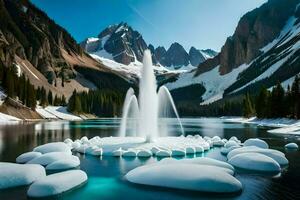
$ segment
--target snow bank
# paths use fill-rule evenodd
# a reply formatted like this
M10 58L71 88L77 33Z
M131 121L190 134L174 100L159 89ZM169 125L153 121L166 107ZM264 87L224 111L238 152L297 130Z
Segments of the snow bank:
M56 161L63 160L71 159L74 160L78 160L79 158L75 156L70 155L69 153L61 152L50 152L52 153L47 153L42 155L42 156L35 158L29 161L28 164L39 164L45 166L50 164Z
M5 114L0 112L0 123L15 122L21 121L21 119L15 117L10 115Z
M24 153L20 155L16 158L16 162L18 163L22 163L21 164L29 162L29 161L42 155L42 153L38 152L26 152L28 153Z
M295 143L289 143L285 145L285 148L290 149L298 149L298 145Z
M44 108L40 107L39 106L36 110L41 116L47 119L55 119L70 120L74 121L78 120L82 120L83 119L67 111L67 108L63 106L48 106Z
M0 189L3 189L13 187L28 185L37 180L42 178L46 176L45 170L41 165L25 164L26 165L12 163L0 162Z
M81 185L87 181L87 176L85 172L80 170L69 170L71 171L67 171L50 175L40 179L32 184L29 188L26 194L30 197L46 197L60 194L67 191L72 189Z
M53 162L50 164L46 166L46 170L65 170L75 168L79 166L80 164L80 163L79 159L77 159L73 158L75 159L70 159L60 160Z
M288 161L283 153L279 151L272 149L264 149L253 146L248 146L250 147L244 147L235 149L229 152L227 156L228 160L229 160L233 157L239 154L244 153L259 153L269 157L273 159L281 165L287 165L288 163Z
M242 184L235 178L229 174L219 167L215 167L203 165L188 164L180 163L176 164L172 163L168 164L163 164L147 165L136 168L127 173L125 177L129 182L146 185L165 187L171 188L191 190L199 191L203 192L226 193L231 193L240 191L242 188Z
M250 139L249 139L244 142L244 146L255 146L261 148L268 149L269 147L269 145L263 140L256 138L252 138Z
M269 157L259 153L241 153L231 158L228 162L234 166L242 169L258 171L267 172L280 172L281 169L279 164L273 159Z
M54 143L49 143L35 147L33 151L42 153L43 154L53 152L62 152L71 154L71 152L70 147L66 144L62 142L52 142Z

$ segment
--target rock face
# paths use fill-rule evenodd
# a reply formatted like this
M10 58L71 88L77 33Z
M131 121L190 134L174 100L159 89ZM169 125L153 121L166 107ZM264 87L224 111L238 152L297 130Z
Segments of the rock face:
M189 55L185 50L179 43L173 43L167 51L162 45L156 48L151 44L147 45L140 33L134 30L127 24L123 22L117 25L112 25L106 28L95 38L89 38L80 43L81 47L88 53L97 55L101 57L107 58L126 65L136 61L142 62L143 52L147 49L151 50L152 56L152 60L155 65L159 64L168 67L173 67L177 69L190 64L195 67L207 59L215 56L217 53L210 49L204 50L199 50L193 47L191 49Z
M62 76L63 73L66 78L72 78L74 75L68 62L64 58L62 54L62 50L70 54L82 55L82 51L73 38L62 28L46 16L47 15L38 9L27 0L22 1L0 0L0 62L5 66L11 66L15 61L15 55L22 59L27 60L34 66L48 79L49 83L52 83L58 76Z
M98 36L98 39L92 40L87 39L80 44L88 53L93 53L99 51L105 52L111 55L112 59L116 61L127 65L136 60L141 62L143 57L143 53L146 48L147 50L147 45L140 33L134 30L126 23L122 23L115 25L110 26L102 31Z
M222 48L219 57L214 57L215 62L207 61L208 62L213 63L215 66L207 66L207 62L201 63L198 70L204 70L200 68L205 68L207 69L220 65L219 70L221 74L225 74L231 72L235 68L239 66L244 63L248 63L258 56L260 53L260 49L269 43L276 38L282 29L289 16L293 14L296 6L299 2L299 0L284 1L282 0L270 0L262 6L250 12L243 16L240 20L233 36L227 38L226 42Z

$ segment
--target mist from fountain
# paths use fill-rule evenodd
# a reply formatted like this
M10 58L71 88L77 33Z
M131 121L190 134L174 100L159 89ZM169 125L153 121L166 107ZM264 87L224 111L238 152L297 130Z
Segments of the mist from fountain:
M181 130L181 134L184 134L183 128L175 105L171 95L168 89L164 86L160 87L157 94L157 89L156 78L153 70L151 53L149 50L145 50L143 60L143 66L139 86L139 93L138 102L133 90L131 87L127 92L123 108L123 112L119 134L122 138L129 135L129 130L133 129L135 133L134 135L142 137L149 141L162 136L168 136L168 125L163 123L163 124L158 125L158 120L162 118L169 118L175 116L179 123Z

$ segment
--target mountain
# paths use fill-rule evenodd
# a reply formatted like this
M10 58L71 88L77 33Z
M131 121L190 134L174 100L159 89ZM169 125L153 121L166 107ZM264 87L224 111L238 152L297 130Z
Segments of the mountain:
M199 66L198 65L209 58L213 57L217 54L212 50L198 50L192 47L192 53L187 53L183 47L183 46L178 43L173 43L166 51L165 47L160 46L156 48L151 44L147 45L143 38L141 34L135 30L126 23L122 22L122 23L116 25L112 25L106 28L96 37L92 38L88 38L79 44L87 53L98 56L98 57L112 60L125 65L129 65L136 62L142 62L143 52L149 48L152 53L152 59L154 64L163 66L167 68L174 69L179 69L182 67L190 65L193 67Z
M42 86L47 90L51 90L54 94L63 95L68 97L72 94L73 90L81 91L98 88L94 82L92 82L86 71L93 70L97 73L112 73L109 68L98 62L84 52L81 48L67 31L58 25L43 12L37 8L27 0L0 0L0 65L9 68L14 67L28 78L35 87ZM115 74L115 80L122 79L119 75ZM79 68L82 73L77 72Z
M110 58L117 62L127 65L137 60L141 62L143 57L143 50L147 49L147 45L142 37L140 33L134 30L127 24L122 22L121 24L115 25L110 26L105 29L99 34L97 38L89 38L79 44L89 53L92 53L102 57Z
M231 96L242 94L246 92L256 93L263 84L269 88L273 87L279 80L285 87L292 82L296 74L300 73L300 6L300 0L292 0L288 1L282 0L270 0L260 7L246 14L241 18L233 35L227 39L220 53L216 56L203 62L193 71L183 73L171 79L167 86L171 90L182 88L194 87L195 84L202 85L204 89L201 95L195 97L199 102L204 101L202 104L206 104Z

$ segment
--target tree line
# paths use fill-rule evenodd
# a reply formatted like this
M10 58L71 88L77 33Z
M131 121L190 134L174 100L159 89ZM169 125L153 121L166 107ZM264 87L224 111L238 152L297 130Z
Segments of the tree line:
M294 81L291 86L288 86L286 91L279 82L273 87L270 92L266 87L262 87L260 91L257 96L253 96L246 94L243 100L243 115L246 117L256 116L259 118L278 118L285 117L289 118L300 119L300 90L299 88L300 84L300 80L299 76L296 76Z
M22 104L32 109L35 109L38 101L39 105L44 107L48 105L60 106L60 105L64 106L67 104L66 99L64 95L60 96L56 95L54 97L50 89L47 93L46 88L42 87L35 88L25 76L24 74L18 75L18 67L13 67L7 68L0 64L0 79L1 85L8 97L19 100Z
M76 114L87 113L93 114L99 117L109 117L120 116L124 98L124 95L120 92L119 92L112 90L108 90L104 89L102 90L91 90L87 92L78 92L74 90L72 95L69 100L68 107L68 111Z

